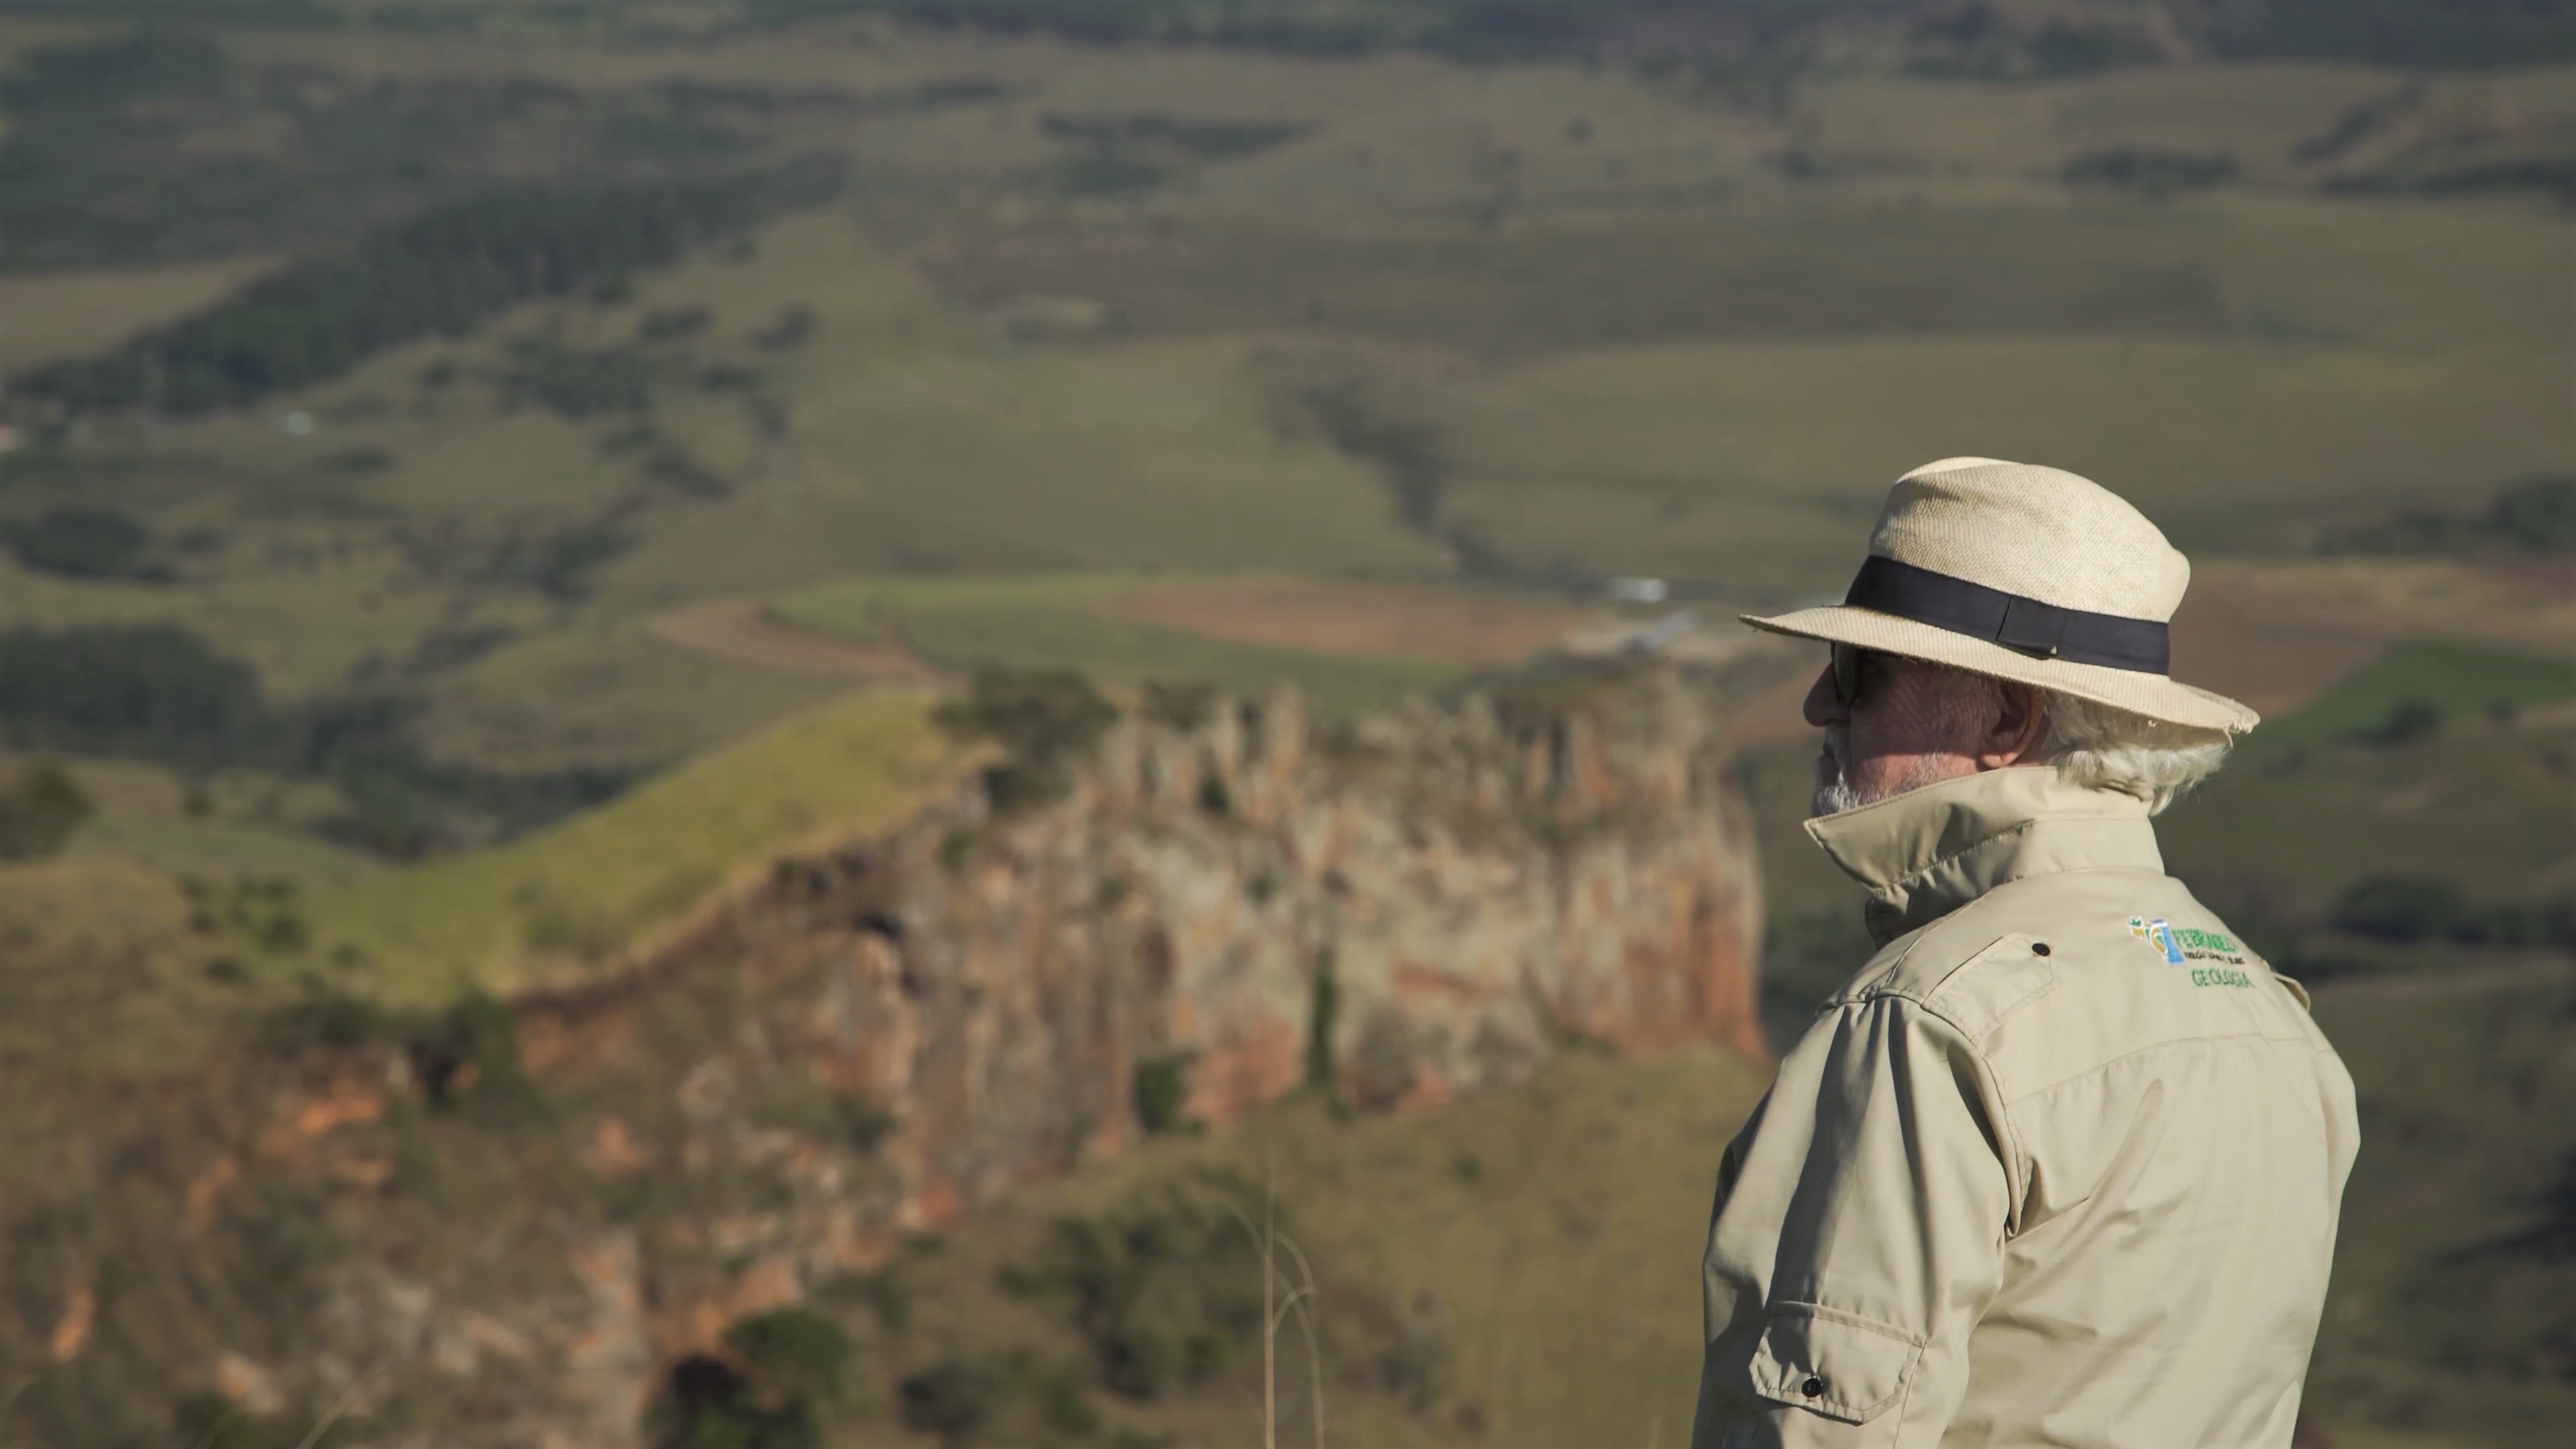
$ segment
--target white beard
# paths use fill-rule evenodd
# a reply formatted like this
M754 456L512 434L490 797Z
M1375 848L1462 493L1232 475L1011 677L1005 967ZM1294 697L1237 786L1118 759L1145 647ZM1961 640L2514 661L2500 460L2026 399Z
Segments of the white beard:
M1832 783L1819 786L1811 799L1811 816L1820 817L1838 814L1874 802L1864 799L1848 782L1837 777Z
M1825 817L1858 807L1865 802L1847 780L1845 760L1848 748L1848 729L1840 723L1826 726L1821 751L1813 763L1815 789L1811 799L1811 817Z
M1946 778L1936 758L1918 758L1909 769L1884 788L1864 792L1848 780L1848 728L1842 724L1826 726L1823 749L1814 764L1816 788L1811 800L1811 816L1820 818L1882 802Z

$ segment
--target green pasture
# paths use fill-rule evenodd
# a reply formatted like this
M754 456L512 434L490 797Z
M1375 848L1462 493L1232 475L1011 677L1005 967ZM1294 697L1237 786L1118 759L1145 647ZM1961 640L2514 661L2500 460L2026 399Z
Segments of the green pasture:
M2459 722L2474 726L2500 714L2508 718L2523 709L2576 700L2576 660L2533 656L2435 641L2406 642L2341 682L2332 691L2266 732L2277 740L2334 740L2358 738L2387 729L2393 711L2408 705L2429 705L2444 724Z
M2190 337L2372 349L2542 349L2574 305L2512 284L2537 280L2563 260L2567 220L2534 206L2355 202L2261 193L2224 193L2172 201L1927 186L1903 195L1854 181L1765 194L1539 216L1484 229L1465 219L1228 213L1175 198L1131 210L1039 210L1010 225L962 225L954 246L928 258L927 275L950 294L974 303L1027 292L1100 298L1136 333L1303 332L1435 345L1503 359L1687 340L1953 336ZM2465 247L2482 256L2478 270L2447 266Z
M795 717L656 779L610 805L510 846L397 872L302 898L308 952L270 952L267 966L282 973L298 969L300 953L338 962L354 988L394 1004L437 1004L468 985L502 992L573 984L615 967L641 938L683 916L740 871L760 869L774 852L818 836L859 836L891 829L942 796L962 778L974 757L933 728L925 695L871 690Z
M1205 579L1134 574L1083 574L1012 578L853 579L828 583L780 597L769 607L782 622L860 641L899 644L944 670L964 674L983 667L1076 668L1116 684L1152 679L1201 680L1234 692L1255 693L1283 679L1298 684L1321 711L1339 715L1382 706L1457 679L1468 671L1461 664L1420 658L1339 654L1238 642L1118 617L1111 610L1120 597L1146 589L1189 584Z

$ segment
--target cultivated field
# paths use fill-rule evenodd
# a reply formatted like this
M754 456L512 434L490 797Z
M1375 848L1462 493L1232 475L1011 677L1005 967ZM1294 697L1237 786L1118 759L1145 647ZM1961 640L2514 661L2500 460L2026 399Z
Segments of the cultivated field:
M1251 580L1231 583L1147 589L1117 602L1115 612L1150 623L1245 642L1333 653L1412 657L1487 666L1513 666L1554 645L1600 616L1580 610L1506 597L1356 583Z

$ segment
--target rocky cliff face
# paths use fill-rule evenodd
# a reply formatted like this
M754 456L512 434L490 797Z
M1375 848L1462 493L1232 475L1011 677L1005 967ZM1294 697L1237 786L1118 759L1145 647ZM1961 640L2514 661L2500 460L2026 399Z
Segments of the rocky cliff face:
M193 1240L256 1233L274 1195L254 1183L292 1183L338 1246L307 1274L305 1330L238 1336L195 1369L227 1401L277 1414L339 1402L381 1424L377 1443L630 1446L675 1363L720 1354L727 1325L877 1268L909 1234L937 1230L1018 1185L1187 1122L1219 1127L1302 1085L1334 1092L1361 1110L1416 1110L1519 1077L1569 1041L1634 1052L1712 1040L1758 1054L1756 866L1706 701L1669 677L1585 682L1324 729L1296 698L1188 700L1117 720L1063 780L1060 798L1004 812L977 786L898 833L796 856L610 987L516 1004L499 1032L465 1021L386 1043L312 1053L238 1146L193 1173L174 1232Z

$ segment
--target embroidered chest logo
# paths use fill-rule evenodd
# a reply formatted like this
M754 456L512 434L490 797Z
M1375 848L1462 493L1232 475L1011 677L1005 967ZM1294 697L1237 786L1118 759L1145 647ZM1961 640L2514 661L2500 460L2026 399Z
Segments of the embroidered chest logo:
M2185 963L2186 957L2174 931L2166 919L2131 916L2126 923L2132 935L2158 952L2168 964L2180 965Z
M2156 952L2169 965L2181 966L2194 962L2218 962L2230 967L2241 967L2246 963L2241 945L2221 932L2173 927L2167 919L2132 916L2126 922L2131 935ZM2250 986L2250 980L2240 971L2209 969L2192 971L2194 985Z

